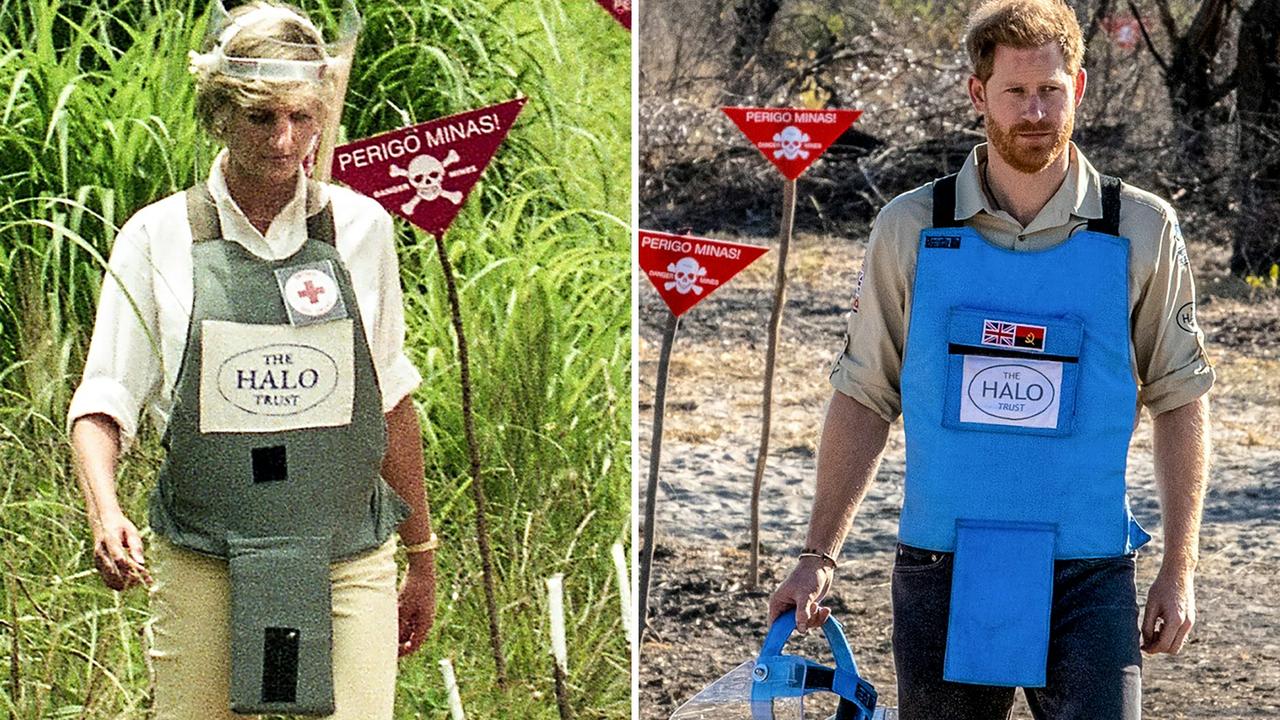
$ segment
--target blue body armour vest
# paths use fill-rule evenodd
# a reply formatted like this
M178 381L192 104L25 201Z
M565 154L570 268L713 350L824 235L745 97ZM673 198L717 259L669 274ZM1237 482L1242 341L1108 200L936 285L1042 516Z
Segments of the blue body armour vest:
M909 329L901 380L906 438L906 481L899 537L904 544L954 554L943 679L985 685L1036 687L1045 686L1055 560L1119 556L1133 551L1150 539L1129 512L1125 479L1127 452L1135 418L1137 389L1131 354L1128 291L1129 241L1118 234L1120 180L1103 177L1103 217L1053 248L1035 253L1000 249L954 219L955 175L934 183L934 226L921 232Z
M1048 523L1056 527L1056 559L1118 556L1132 551L1150 539L1129 513L1125 484L1126 456L1136 414L1136 387L1131 356L1128 291L1128 240L1118 236L1119 180L1114 180L1110 214L1050 250L1016 253L990 244L972 228L957 226L954 216L954 175L938 195L942 179L935 184L934 227L922 231L915 275L913 304L901 381L906 439L906 481L899 537L904 544L940 551L954 551L957 520L991 520Z

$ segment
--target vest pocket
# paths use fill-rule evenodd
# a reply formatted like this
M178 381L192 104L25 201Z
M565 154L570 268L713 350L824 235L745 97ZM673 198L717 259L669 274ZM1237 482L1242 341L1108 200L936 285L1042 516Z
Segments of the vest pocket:
M946 387L942 424L949 429L1059 436L1073 433L1076 395L1080 371L1080 352L1083 336L1083 324L1078 318L1042 316L958 307L951 309L948 324Z
M231 661L230 708L237 713L286 713L325 715L335 711L332 669L332 616L329 537L248 537L229 536L229 566L231 589Z

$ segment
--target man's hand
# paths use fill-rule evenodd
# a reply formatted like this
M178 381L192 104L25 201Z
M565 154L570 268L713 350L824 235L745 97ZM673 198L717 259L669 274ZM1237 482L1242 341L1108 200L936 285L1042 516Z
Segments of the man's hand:
M802 632L822 626L831 613L830 609L819 605L831 588L835 570L823 558L805 557L800 559L791 573L769 599L769 624L786 611L795 608L797 631Z
M1166 572L1166 568L1162 567L1148 593L1142 624L1142 650L1152 654L1163 653L1178 654L1195 623L1194 575L1192 571L1175 570Z
M1209 465L1210 444L1208 398L1201 398L1155 416L1153 423L1153 440L1156 480L1159 491L1164 539L1163 561L1159 572L1149 591L1142 626L1142 650L1151 653L1178 654L1195 621L1194 572L1198 562L1198 538Z
M149 586L153 580L145 566L142 540L134 524L122 514L112 512L94 522L94 558L97 569L104 583L113 590L121 591L138 584Z
M435 584L434 552L411 554L409 567L399 593L398 606L399 639L398 656L403 657L412 654L419 649L434 623L435 613Z

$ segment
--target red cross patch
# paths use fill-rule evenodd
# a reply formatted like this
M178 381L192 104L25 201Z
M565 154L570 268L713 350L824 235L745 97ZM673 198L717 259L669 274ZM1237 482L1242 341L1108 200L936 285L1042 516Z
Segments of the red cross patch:
M333 278L318 269L308 268L293 273L285 282L284 293L286 299L293 310L306 316L315 317L324 315L333 309L340 297L339 290Z

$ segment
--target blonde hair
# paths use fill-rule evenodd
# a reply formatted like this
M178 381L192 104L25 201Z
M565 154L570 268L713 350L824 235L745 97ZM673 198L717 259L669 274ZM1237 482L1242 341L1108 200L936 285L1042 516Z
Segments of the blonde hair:
M1057 43L1061 49L1069 74L1074 77L1080 68L1084 52L1081 30L1074 12L1066 3L1059 0L987 0L970 15L965 36L965 43L971 62L974 75L982 82L986 82L992 74L996 46L1003 46L1020 49L1035 48L1050 42Z
M326 99L336 93L334 73L323 73L320 81L239 77L213 69L196 69L195 115L202 128L220 138L227 111L236 108L249 108L275 104L299 106L313 104L320 115L326 112ZM228 14L238 27L221 48L227 57L312 61L328 60L324 39L302 12L288 5L257 0L232 9ZM259 12L244 25L242 19L256 11L273 8L290 12ZM212 44L202 49L206 52L216 48L221 39L213 38Z

